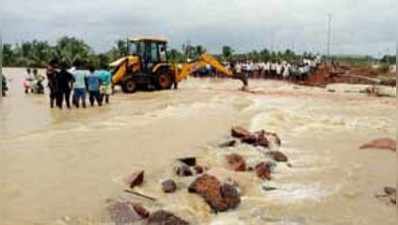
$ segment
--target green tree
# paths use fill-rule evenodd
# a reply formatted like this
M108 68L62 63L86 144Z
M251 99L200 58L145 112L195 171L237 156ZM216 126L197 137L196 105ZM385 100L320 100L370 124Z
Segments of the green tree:
M232 58L234 51L230 46L223 46L222 49L222 55L225 60L230 60Z
M54 55L60 59L61 60L66 62L67 64L71 65L73 64L75 60L81 60L91 58L89 57L92 53L92 51L88 44L87 44L82 40L72 37L62 37L62 38L58 40L56 45L55 48Z

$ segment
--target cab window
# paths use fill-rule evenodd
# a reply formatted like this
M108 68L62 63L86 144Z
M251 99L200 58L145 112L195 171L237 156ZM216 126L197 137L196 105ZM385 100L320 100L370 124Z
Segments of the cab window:
M159 62L160 60L159 61L158 50L158 45L155 43L151 43L150 52L151 50L151 61L154 62Z

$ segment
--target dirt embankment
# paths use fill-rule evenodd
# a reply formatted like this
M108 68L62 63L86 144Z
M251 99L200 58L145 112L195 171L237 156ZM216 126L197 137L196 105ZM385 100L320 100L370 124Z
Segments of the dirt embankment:
M378 77L380 73L378 70L367 66L362 66L340 65L341 64L335 65L321 64L309 77L306 81L299 81L298 83L303 85L314 86L326 87L326 85L334 83L362 84L374 84L378 83L383 85L394 86L396 85L395 79L381 79Z

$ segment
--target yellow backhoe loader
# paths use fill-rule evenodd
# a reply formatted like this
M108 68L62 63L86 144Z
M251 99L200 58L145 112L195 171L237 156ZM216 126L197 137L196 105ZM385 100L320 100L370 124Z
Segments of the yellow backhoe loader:
M123 92L129 93L133 93L138 89L151 87L159 90L166 89L170 89L173 85L177 86L177 83L185 79L195 71L208 65L212 66L215 70L224 75L233 78L241 79L245 88L247 85L247 80L241 77L234 76L234 74L228 69L223 66L219 61L209 54L205 53L195 60L189 63L179 64L169 63L167 56L167 39L145 37L140 38L128 39L128 56L122 58L110 64L114 69L112 80L113 85L121 85Z

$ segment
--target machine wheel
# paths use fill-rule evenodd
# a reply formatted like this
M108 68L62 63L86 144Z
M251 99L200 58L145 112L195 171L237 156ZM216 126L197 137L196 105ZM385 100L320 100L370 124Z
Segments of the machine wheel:
M130 78L126 80L125 80L122 85L122 88L123 92L128 93L134 93L137 89L137 85L134 79Z
M158 77L158 88L162 90L166 89L170 89L172 85L172 78L168 70L163 70L159 72Z

